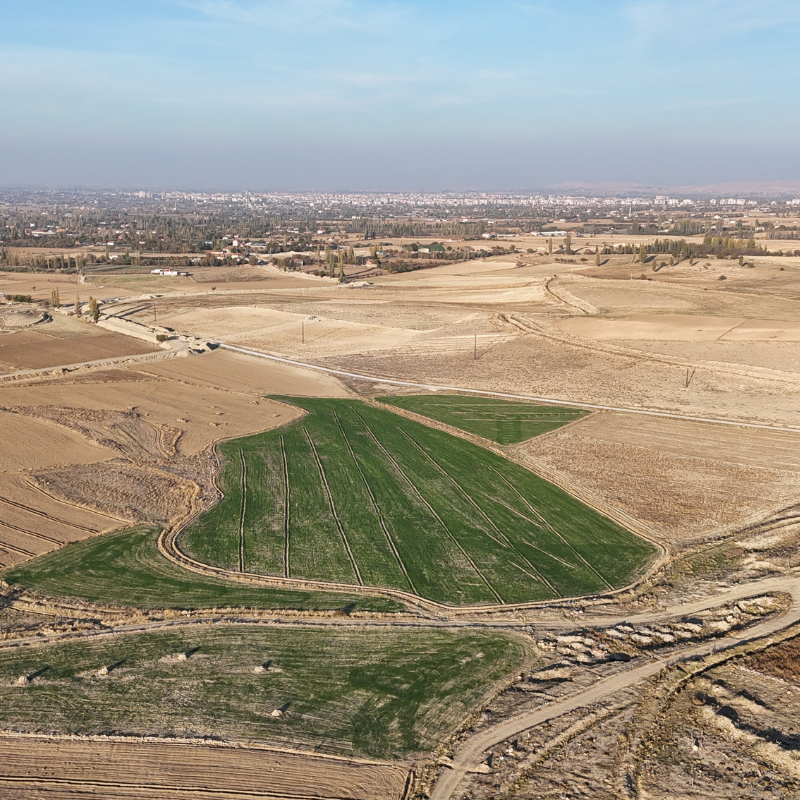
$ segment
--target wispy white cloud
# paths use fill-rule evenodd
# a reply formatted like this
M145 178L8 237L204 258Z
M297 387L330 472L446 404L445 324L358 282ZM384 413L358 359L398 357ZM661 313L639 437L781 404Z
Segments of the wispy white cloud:
M709 41L723 39L737 39L760 31L780 29L800 23L800 4L793 0L668 0L629 0L622 5L623 15L632 25L636 44L647 45L656 40L666 43Z

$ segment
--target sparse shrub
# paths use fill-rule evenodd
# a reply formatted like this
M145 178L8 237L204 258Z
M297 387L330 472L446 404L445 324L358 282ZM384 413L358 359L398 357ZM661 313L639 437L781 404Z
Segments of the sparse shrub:
M169 335L165 334L157 334L156 339L157 342L164 342L169 340L170 339Z

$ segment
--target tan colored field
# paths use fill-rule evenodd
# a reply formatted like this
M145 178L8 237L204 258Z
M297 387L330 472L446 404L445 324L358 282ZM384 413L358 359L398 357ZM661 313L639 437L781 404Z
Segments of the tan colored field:
M218 439L246 435L268 429L294 418L297 413L288 407L265 400L256 400L247 395L163 379L151 381L116 381L94 384L90 392L83 383L56 383L0 386L0 406L35 409L42 406L97 411L133 412L151 425L177 433L177 454L193 456Z
M38 487L32 477L23 473L1 472L0 477L0 566L8 566L23 561L32 556L53 550L67 543L120 527L126 518L112 518L58 499L47 494Z
M720 340L737 341L800 341L800 323L736 318L668 314L610 320L594 317L577 317L559 322L559 329L570 334L596 340L612 340L616 339L660 341L716 341Z
M768 514L776 508L795 504L800 493L800 435L603 412L547 436L534 439L515 448L518 453L560 474L566 481L640 520L665 542L679 542L717 533L721 530Z
M186 516L200 503L210 502L214 492L211 480L212 463L202 452L217 440L260 432L299 416L300 411L256 396L264 393L251 389L247 393L191 383L178 373L169 380L169 365L185 366L195 359L171 359L163 363L159 376L121 370L94 372L36 383L0 386L0 521L0 566L8 566L69 542L139 521L165 523ZM209 364L221 364L221 375L247 374L244 384L255 379L246 362L255 361L254 372L261 374L261 361L221 355ZM272 391L280 394L295 382L310 389L308 377L296 378L288 367L275 373L284 381ZM321 380L332 391L339 385L331 379Z
M4 798L46 798L50 800L75 800L92 797L164 800L180 796L200 800L204 798L263 798L271 800L402 800L408 775L407 766L347 761L317 756L260 749L230 748L163 742L121 742L0 736L0 794Z
M0 363L6 366L6 371L48 368L94 360L149 353L159 350L156 346L134 338L100 329L90 324L71 319L60 314L53 317L53 322L43 323L31 328L0 336Z
M191 384L257 395L278 395L332 397L342 397L348 394L339 381L327 374L318 372L219 349L200 358L175 359L132 367L128 370L155 376L161 376Z
M70 464L86 464L104 460L113 456L112 452L87 440L60 426L40 420L32 420L24 416L0 410L0 468L5 472L39 468L47 468Z

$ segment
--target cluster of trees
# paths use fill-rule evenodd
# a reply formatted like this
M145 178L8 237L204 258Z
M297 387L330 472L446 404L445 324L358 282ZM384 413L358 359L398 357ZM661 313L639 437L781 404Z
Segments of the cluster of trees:
M753 239L741 239L733 237L724 237L706 236L702 244L683 240L656 239L652 244L605 246L602 252L606 255L619 254L635 255L643 264L649 255L668 255L674 260L690 259L714 256L720 259L767 254L768 250Z

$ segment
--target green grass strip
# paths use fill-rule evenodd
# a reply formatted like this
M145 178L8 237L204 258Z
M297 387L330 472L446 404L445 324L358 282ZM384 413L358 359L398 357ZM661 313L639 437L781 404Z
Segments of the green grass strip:
M540 405L536 403L457 395L414 395L377 398L386 404L405 409L505 445L514 444L556 429L589 413L583 410L559 406Z
M172 608L183 609L240 607L262 609L333 610L346 608L353 610L400 611L404 607L393 600L345 594L297 591L246 586L185 571L162 556L157 547L158 530L141 527L111 533L77 542L8 570L2 576L7 582L50 596L149 609Z

